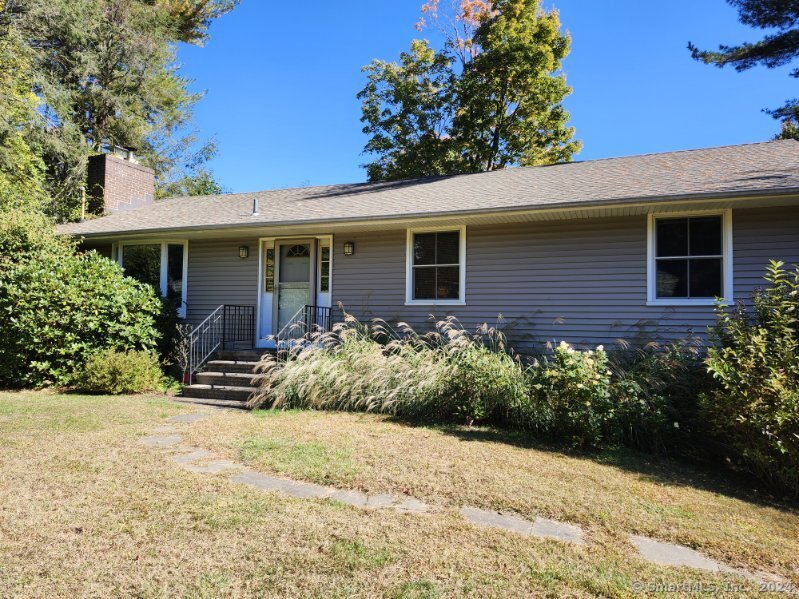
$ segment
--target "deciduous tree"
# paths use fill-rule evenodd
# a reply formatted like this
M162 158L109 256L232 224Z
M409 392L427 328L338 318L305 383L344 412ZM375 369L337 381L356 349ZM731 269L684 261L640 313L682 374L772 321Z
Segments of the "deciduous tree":
M568 161L581 145L575 141L562 101L570 92L560 67L569 50L569 36L563 33L556 10L545 11L538 0L455 0L445 8L438 0L430 0L423 6L418 28L435 27L446 38L442 49L434 51L427 41L413 40L410 53L402 53L399 64L375 60L365 68L369 81L358 97L362 99L364 131L369 137L364 151L375 157L366 167L369 180L390 180L420 176L487 171L512 166Z
M453 134L460 142L460 150L468 172L493 170L514 165L534 165L568 161L581 145L573 139L574 129L567 125L569 116L561 102L571 91L561 72L562 60L568 55L570 41L568 36L562 33L558 13L553 9L546 13L535 0L496 0L490 13L484 14L470 44L475 49L473 58L466 63L462 75L457 79L458 108L453 125Z
M26 134L37 118L36 108L37 100L32 90L30 53L21 39L6 23L0 21L0 210L17 209L40 210L44 203L43 171L44 165L40 157L30 145ZM4 8L4 2L0 0L0 15Z
M391 180L446 174L457 167L455 144L449 134L454 111L452 58L444 53L434 51L426 41L414 40L409 52L401 54L399 63L376 60L364 68L368 79L367 86L357 95L362 101L362 120L365 124L363 131L370 137L364 150L376 156L375 160L366 166L369 181Z

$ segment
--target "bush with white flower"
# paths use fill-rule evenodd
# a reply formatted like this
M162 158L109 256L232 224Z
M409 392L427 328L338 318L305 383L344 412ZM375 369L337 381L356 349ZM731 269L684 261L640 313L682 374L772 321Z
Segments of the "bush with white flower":
M561 342L550 355L545 357L529 371L531 395L529 404L523 407L524 414L518 416L528 427L553 439L563 441L575 448L589 448L602 446L607 423L614 418L614 408L611 399L611 375L607 354L601 345L594 350L578 351L565 342Z

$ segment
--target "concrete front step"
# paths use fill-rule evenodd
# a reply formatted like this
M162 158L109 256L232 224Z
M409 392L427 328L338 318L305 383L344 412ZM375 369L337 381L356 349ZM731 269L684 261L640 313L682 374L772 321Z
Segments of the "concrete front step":
M251 373L205 371L195 374L196 383L215 386L251 387L254 387L255 383L254 381L255 375Z
M182 398L208 399L213 400L247 402L256 391L255 387L245 386L223 385L214 385L199 383L183 387Z
M260 361L263 355L269 353L274 354L274 350L266 349L236 350L229 350L225 349L217 352L215 359L226 361L249 362L256 362Z
M236 373L252 374L257 366L257 362L244 362L229 360L210 360L205 367L209 372Z
M250 409L248 404L246 401L224 400L206 398L184 397L176 397L174 400L181 403L190 404L212 406L223 408L229 408L246 410Z

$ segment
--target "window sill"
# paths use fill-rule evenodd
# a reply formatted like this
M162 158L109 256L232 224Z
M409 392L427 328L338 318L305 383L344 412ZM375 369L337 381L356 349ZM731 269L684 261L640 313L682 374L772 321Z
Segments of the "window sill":
M648 300L646 303L647 306L661 307L676 306L694 306L698 307L705 306L715 306L718 302L714 299L660 299L656 300ZM730 303L725 300L721 300L723 305L727 305Z
M466 302L458 300L442 300L438 301L432 300L413 300L407 301L406 299L405 306L466 306Z

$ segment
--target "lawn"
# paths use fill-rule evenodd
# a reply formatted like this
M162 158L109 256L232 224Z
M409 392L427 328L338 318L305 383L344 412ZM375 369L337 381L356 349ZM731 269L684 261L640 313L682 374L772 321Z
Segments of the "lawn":
M735 576L653 566L639 558L625 536L633 532L686 544L735 566L778 574L799 584L799 512L754 492L743 482L688 466L626 452L583 458L529 443L525 437L480 428L414 427L374 415L301 412L213 412L213 417L184 427L185 441L264 472L370 492L408 493L442 509L427 515L364 510L325 500L294 499L233 484L227 476L190 473L168 458L169 450L149 448L136 442L173 415L199 410L153 396L114 398L36 393L0 393L0 596L208 596L369 596L404 597L485 596L634 596L633 583L733 582L758 595L757 587ZM587 531L585 547L474 527L457 515L457 505L514 511L527 518L545 516L581 525Z

